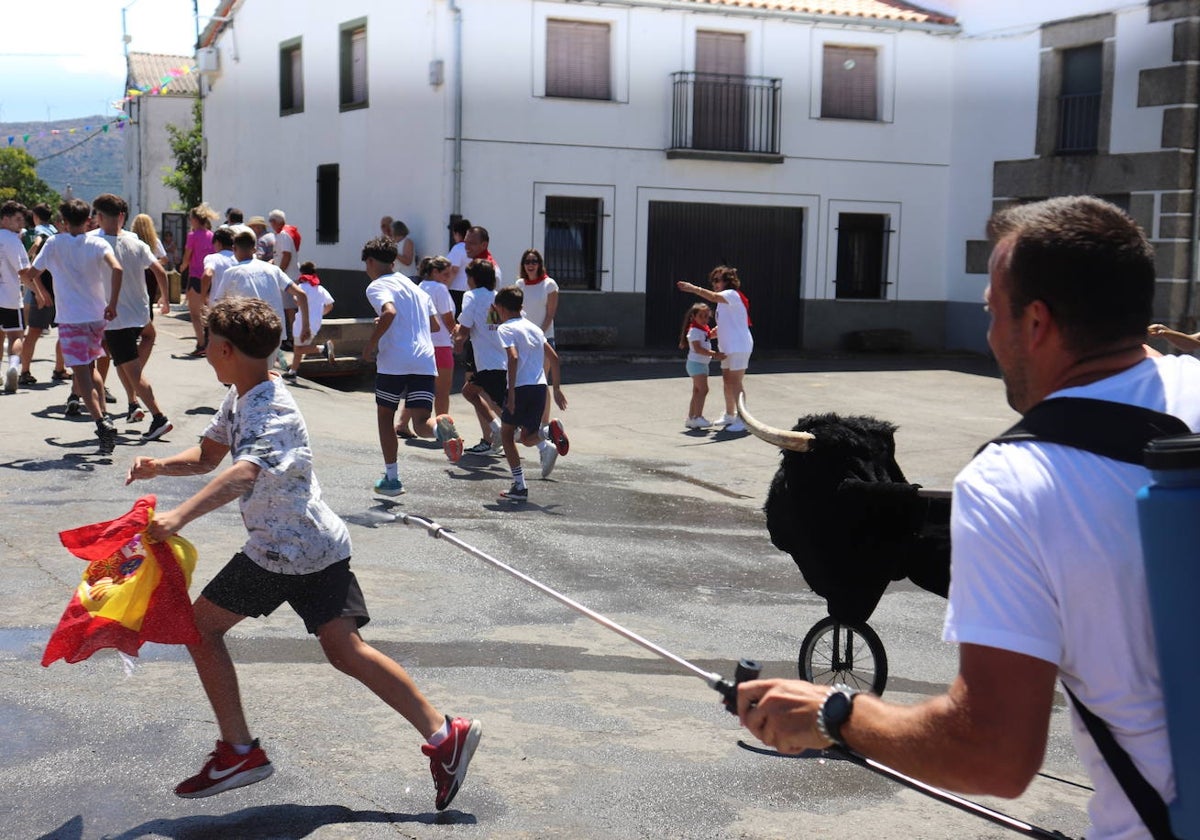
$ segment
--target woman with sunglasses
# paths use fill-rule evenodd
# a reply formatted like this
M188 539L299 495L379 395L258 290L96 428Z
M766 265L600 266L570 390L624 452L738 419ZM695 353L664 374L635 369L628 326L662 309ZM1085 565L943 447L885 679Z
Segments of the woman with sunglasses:
M538 250L531 248L523 252L516 285L522 289L524 297L523 310L524 317L539 326L545 335L547 343L552 347L556 347L554 333L554 321L558 305L559 288L555 280L547 275L542 255ZM542 420L544 426L548 421L551 401L548 394Z

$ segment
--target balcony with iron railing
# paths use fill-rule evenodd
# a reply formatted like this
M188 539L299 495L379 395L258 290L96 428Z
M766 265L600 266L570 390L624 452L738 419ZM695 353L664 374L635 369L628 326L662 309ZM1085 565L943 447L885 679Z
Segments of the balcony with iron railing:
M1061 155L1080 154L1094 154L1098 151L1101 107L1101 93L1063 94L1059 96L1058 133L1056 153Z
M667 151L668 158L710 159L776 163L784 161L780 149L780 121L781 79L765 77L683 71L672 74L673 99L671 144Z

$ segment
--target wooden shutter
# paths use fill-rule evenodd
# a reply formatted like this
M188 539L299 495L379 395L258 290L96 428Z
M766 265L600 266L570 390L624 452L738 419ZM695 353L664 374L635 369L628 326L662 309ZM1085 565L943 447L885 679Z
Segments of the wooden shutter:
M878 120L877 67L877 52L874 48L828 45L824 45L821 117L867 120Z
M546 96L611 100L611 33L609 24L552 19L547 21L546 64Z
M367 44L365 27L353 31L350 38L351 84L351 103L361 103L367 101L367 57L366 52Z
M696 73L707 73L737 75L745 75L745 34L739 33L699 30L696 34L696 46L695 67Z

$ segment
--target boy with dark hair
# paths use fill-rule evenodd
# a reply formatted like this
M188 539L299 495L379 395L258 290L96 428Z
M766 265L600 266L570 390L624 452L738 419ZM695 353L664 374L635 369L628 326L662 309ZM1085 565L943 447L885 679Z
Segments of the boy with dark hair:
M507 357L507 389L501 416L501 433L506 459L512 472L513 482L509 490L500 494L501 498L516 503L527 501L528 492L516 444L519 429L519 443L528 446L538 446L542 478L548 477L559 455L567 455L569 442L560 420L554 418L545 426L541 425L547 393L546 385L545 362L548 357L554 380L553 393L555 402L561 411L567 409L567 401L561 390L560 362L554 347L548 343L540 327L522 316L523 292L514 285L497 292L493 305L501 320L497 333Z
M478 444L465 450L468 454L497 455L502 453L500 410L505 398L505 373L507 357L497 335L499 319L492 307L497 279L494 265L487 260L477 259L471 261L466 268L470 289L464 297L455 336L455 352L461 352L469 346L472 357L462 394L474 408L482 431L482 439Z
M29 266L29 260L20 236L26 213L25 207L16 201L8 200L0 208L0 332L0 357L7 342L9 355L4 387L5 393L15 393L18 385L22 344L25 328L24 316L22 305L21 272Z
M91 214L90 206L79 198L62 202L59 209L68 230L48 238L30 267L21 273L25 282L33 284L39 301L49 301L49 296L41 280L42 271L51 270L55 279L55 301L59 323L59 336L65 363L73 370L73 392L84 405L95 423L100 443L99 455L111 455L115 449L118 432L103 411L104 394L102 382L96 371L96 360L106 356L102 344L106 323L115 318L122 282L123 272L110 244L101 236L87 236L87 227Z
M138 422L144 415L138 400L144 402L151 415L150 427L141 435L144 440L156 440L171 431L172 426L157 402L152 385L144 375L139 345L146 325L151 322L151 306L147 287L144 282L122 283L115 317L105 325L106 348L129 398L128 422ZM153 274L158 284L162 315L170 313L166 274L146 243L133 233L122 229L129 209L126 200L113 194L107 193L99 195L92 204L101 225L94 235L102 236L112 247L125 275L133 278L144 277L147 269Z
M30 370L37 342L43 332L50 329L54 325L56 315L53 296L53 280L50 272L46 271L41 275L46 298L40 300L32 284L27 284L24 299L27 330L21 353L21 372L18 384L24 386L35 385L38 381ZM48 239L59 232L52 222L52 211L46 203L38 203L31 208L35 223L33 241L28 250L29 261L33 260ZM55 341L56 362L52 374L53 381L64 381L70 378L65 368L60 345Z
M136 458L126 482L166 475L191 475L212 472L230 452L234 462L198 492L174 509L156 513L147 534L159 541L179 532L189 522L238 498L249 536L247 543L204 589L194 606L201 641L189 649L219 725L220 739L201 772L179 784L174 791L183 798L204 797L266 779L274 770L257 740L251 736L242 707L236 672L223 637L247 616L267 616L286 600L302 618L308 631L317 637L329 662L365 685L421 733L435 782L437 810L445 809L457 793L481 734L480 722L444 716L424 698L402 666L365 642L358 632L369 620L364 598L350 566L351 542L345 523L324 503L312 464L312 453L305 423L287 387L271 371L271 362L281 336L281 322L271 307L260 299L234 297L215 302L206 320L210 337L206 357L219 382L231 384L224 401L198 445L168 459Z

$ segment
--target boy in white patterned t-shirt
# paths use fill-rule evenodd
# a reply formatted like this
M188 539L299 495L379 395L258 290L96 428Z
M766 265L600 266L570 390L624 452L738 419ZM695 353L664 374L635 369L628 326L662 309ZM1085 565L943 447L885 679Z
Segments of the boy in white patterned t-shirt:
M146 533L153 539L164 540L198 517L238 498L249 540L205 588L194 604L200 643L188 647L217 719L221 737L201 772L179 784L174 791L183 798L204 797L266 779L274 770L257 740L251 736L240 699L236 672L223 638L244 617L268 615L285 601L301 616L308 631L317 637L330 663L363 683L421 733L436 787L436 808L445 809L457 793L481 734L480 722L444 716L424 697L400 665L362 640L358 630L370 620L362 593L350 567L351 543L345 523L324 503L312 466L312 453L305 423L289 390L270 368L283 326L269 304L259 299L234 297L216 302L206 319L210 337L206 357L219 381L231 386L222 405L197 446L167 459L136 458L126 482L164 475L191 475L213 471L231 453L233 463L193 496L172 510L157 512Z

